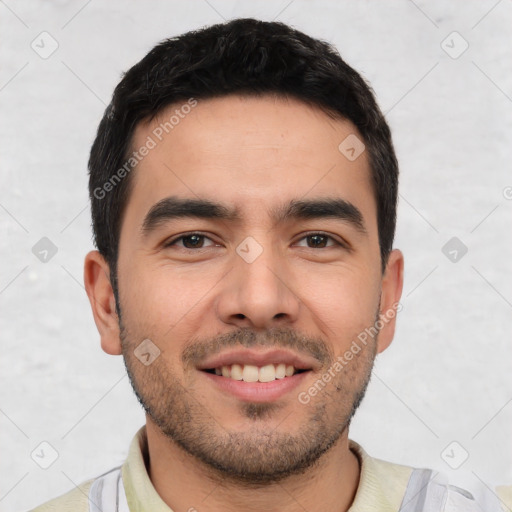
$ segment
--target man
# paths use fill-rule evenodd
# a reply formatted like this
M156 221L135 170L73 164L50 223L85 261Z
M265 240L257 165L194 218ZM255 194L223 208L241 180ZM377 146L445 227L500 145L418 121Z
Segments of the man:
M365 393L376 354L386 349L392 341L403 281L403 255L392 247L396 216L398 168L389 129L366 82L328 45L279 23L240 18L162 42L124 75L100 124L89 162L93 229L98 250L86 255L84 280L104 352L122 356L135 393L146 412L146 422L133 439L126 462L35 510L209 511L232 510L382 511L503 510L493 492L473 494L449 485L434 471L406 467L374 459L347 436L350 422Z

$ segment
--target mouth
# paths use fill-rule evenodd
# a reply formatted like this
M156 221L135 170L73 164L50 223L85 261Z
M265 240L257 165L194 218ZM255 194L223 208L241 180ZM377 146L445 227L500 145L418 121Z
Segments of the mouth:
M293 366L282 363L277 364L269 364L259 367L255 365L247 364L241 364L225 365L218 367L204 370L205 372L237 381L242 381L251 383L256 382L264 383L274 381L278 379L285 379L309 370L303 369L298 369Z
M258 402L267 402L279 399L298 386L308 374L318 368L318 361L303 357L285 350L274 350L267 352L262 352L251 350L240 350L219 355L207 361L197 368L218 391L245 401Z

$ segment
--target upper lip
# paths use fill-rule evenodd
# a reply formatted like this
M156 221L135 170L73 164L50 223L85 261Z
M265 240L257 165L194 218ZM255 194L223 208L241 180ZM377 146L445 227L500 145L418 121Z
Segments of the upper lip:
M260 367L270 364L280 364L293 365L296 369L305 370L311 370L320 365L316 359L295 353L285 349L275 349L263 351L259 351L247 349L238 349L217 354L207 359L197 367L200 370L204 370L218 368L235 364L243 365L248 364Z

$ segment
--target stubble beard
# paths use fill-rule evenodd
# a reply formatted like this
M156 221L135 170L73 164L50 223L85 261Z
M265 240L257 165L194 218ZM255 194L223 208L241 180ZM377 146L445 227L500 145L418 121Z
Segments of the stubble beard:
M212 479L228 480L234 484L247 487L260 487L281 481L293 475L302 474L319 462L320 458L347 432L350 423L365 394L370 379L376 352L376 337L324 388L306 405L300 405L301 426L294 434L282 431L278 426L271 430L266 423L284 406L280 402L262 403L239 402L238 415L250 420L250 426L242 432L228 431L205 403L180 381L161 355L150 366L144 366L132 353L137 344L123 324L120 316L120 328L124 362L134 392L146 413L168 439L201 463ZM254 345L254 334L244 330L229 339L240 341L246 346ZM278 330L281 340L288 340L283 346L294 346L296 340L292 330ZM324 351L323 370L319 372L318 379L335 362L332 355Z

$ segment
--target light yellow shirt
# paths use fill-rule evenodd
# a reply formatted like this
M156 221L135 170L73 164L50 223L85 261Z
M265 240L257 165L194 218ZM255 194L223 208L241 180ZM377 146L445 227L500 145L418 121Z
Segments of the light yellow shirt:
M370 457L358 444L351 440L350 448L359 458L361 469L360 480L354 501L348 512L398 512L413 468L388 462ZM131 442L128 456L122 467L122 475L127 501L131 512L172 512L171 508L163 501L156 491L148 475L144 458L148 450L147 446L146 427L142 426L137 432ZM88 494L94 479L90 479L67 493L49 501L32 510L32 512L89 512ZM509 512L512 508L512 487L498 488L504 512Z

